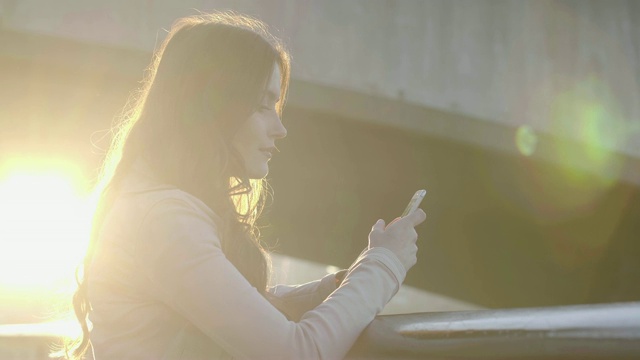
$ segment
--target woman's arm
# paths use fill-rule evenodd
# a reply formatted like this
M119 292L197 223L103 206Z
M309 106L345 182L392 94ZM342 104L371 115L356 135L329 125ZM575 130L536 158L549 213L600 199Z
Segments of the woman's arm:
M168 199L155 205L142 224L136 253L140 261L140 269L162 301L179 313L236 358L335 359L344 357L359 335L396 292L404 278L406 271L399 259L389 249L378 247L368 250L352 265L341 287L314 309L305 313L298 322L290 321L253 288L227 259L221 249L215 226L207 214L180 199Z
M326 299L331 293L337 289L346 274L346 270L342 270L338 272L329 274L320 279L305 284L297 285L278 285L271 287L267 290L266 297L272 305L279 309L289 320L298 321L304 313L316 307Z

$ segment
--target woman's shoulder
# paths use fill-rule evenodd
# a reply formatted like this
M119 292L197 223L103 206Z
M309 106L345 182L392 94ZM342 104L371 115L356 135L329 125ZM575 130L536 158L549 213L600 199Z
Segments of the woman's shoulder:
M189 212L210 218L214 222L218 222L220 219L218 215L199 198L173 185L160 182L147 174L139 171L132 171L126 178L120 193L120 198L127 207L133 207L137 213L146 215L154 210L183 212Z
M119 207L115 209L122 225L129 226L130 232L125 232L135 237L132 246L139 249L144 249L148 252L148 245L155 246L164 241L166 245L178 239L183 242L189 239L196 243L203 241L208 242L212 241L216 242L220 227L223 223L220 217L216 214L199 199L191 194L178 188L168 186L164 188L156 188L146 191L131 192L121 195Z
M175 187L172 188L160 189L142 195L147 198L147 203L150 209L161 207L167 209L172 209L176 211L189 212L195 214L205 215L215 221L219 220L219 218L204 202L195 196L185 191Z
M212 211L204 202L195 196L185 191L173 186L169 186L162 188L158 188L148 191L128 194L128 198L143 212L149 214L156 212L173 212L183 214L189 213L195 216L200 216L209 219L215 223L220 220L219 216Z

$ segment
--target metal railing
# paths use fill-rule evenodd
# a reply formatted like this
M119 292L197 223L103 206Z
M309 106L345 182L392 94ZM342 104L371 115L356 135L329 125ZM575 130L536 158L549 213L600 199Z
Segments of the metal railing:
M606 304L515 309L428 313L378 316L362 335L349 354L348 359L386 358L391 359L559 359L640 359L640 302Z

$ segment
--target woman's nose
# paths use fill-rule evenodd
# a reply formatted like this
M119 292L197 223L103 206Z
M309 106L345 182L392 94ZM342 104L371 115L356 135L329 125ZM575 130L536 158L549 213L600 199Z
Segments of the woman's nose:
M272 136L277 139L281 139L287 136L287 131L281 120L279 116L278 117L275 123L274 128L272 132Z

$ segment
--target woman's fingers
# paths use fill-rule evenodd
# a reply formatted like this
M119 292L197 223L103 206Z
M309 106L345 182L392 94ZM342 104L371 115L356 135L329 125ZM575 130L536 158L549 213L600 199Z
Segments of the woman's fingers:
M385 223L383 219L380 219L373 225L372 230L373 231L384 231L385 227Z
M398 217L393 220L386 226L384 220L380 219L373 225L372 230L378 230L383 231L387 228L396 223L400 221L408 222L410 224L414 227L420 224L426 220L426 213L421 209L419 208L404 217Z
M412 212L408 215L403 218L410 222L414 227L422 223L426 219L426 215L424 211L419 208Z
M426 218L426 214L420 209L416 210L403 218L397 218L385 226L385 222L382 219L377 221L372 227L369 237L369 248L379 246L389 249L398 256L398 258L402 263L407 271L417 262L417 246L416 241L418 237L417 233L414 227L423 222Z
M395 223L401 219L401 217L398 217L396 218L390 222L387 226L387 227Z
M426 215L422 209L417 209L408 215L404 217L395 219L391 223L386 226L386 230L393 225L398 224L398 226L409 226L414 227L420 224L426 219Z
M385 224L384 220L380 219L372 226L372 227L371 231L369 235L369 246L375 246L380 244L384 242L382 239L383 236L384 238Z

